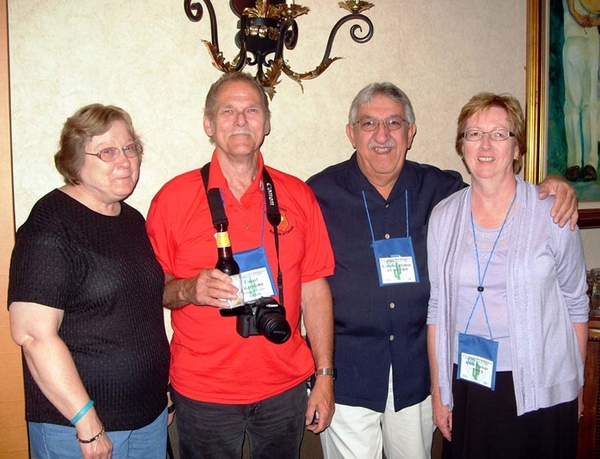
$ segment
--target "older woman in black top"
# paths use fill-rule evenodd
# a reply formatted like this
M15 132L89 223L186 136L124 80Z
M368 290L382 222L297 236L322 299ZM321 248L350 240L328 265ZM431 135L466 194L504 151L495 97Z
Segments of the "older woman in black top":
M142 215L123 201L132 193L137 184L143 148L129 115L118 107L93 104L80 109L65 122L54 163L67 184L40 199L18 232L11 262L8 300L13 339L22 347L25 363L26 418L29 424L30 441L36 458L166 458L167 403L166 388L168 380L169 352L162 311L163 273L152 252Z

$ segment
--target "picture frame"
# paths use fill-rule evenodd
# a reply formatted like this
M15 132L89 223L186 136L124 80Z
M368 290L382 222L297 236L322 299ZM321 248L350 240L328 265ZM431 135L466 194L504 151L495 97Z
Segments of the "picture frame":
M549 45L552 32L549 27L549 20L550 2L562 0L528 0L527 7L527 39L526 62L526 107L527 129L527 153L524 164L524 179L533 183L540 183L547 174L548 151L549 103L549 91L552 84L557 84L549 76ZM600 228L600 200L596 201L580 202L578 224L580 228Z

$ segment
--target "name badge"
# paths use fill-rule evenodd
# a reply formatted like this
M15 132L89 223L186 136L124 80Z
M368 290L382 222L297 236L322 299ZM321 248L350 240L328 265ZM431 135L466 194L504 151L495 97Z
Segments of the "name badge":
M416 283L420 282L411 237L404 238L395 238L384 240L377 240L372 242L372 246L375 256L377 269L379 277L380 286L385 286L406 283Z
M459 338L458 378L487 387L494 391L495 387L498 346L498 342L472 335L459 333Z
M274 280L268 262L265 249L262 246L257 248L241 252L235 254L235 258L240 267L244 298L245 302L252 302L257 300L262 297L274 297L276 290Z
M381 275L381 281L384 285L400 283L412 283L416 282L415 271L413 260L411 257L396 255L382 258L379 259L379 267Z
M242 279L244 298L246 302L251 302L263 297L273 297L275 294L271 281L267 267L263 267L242 272Z

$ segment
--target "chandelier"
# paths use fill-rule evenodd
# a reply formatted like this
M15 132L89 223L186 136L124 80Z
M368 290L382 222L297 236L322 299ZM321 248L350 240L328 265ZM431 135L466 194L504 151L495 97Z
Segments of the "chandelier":
M284 48L290 50L295 48L298 38L298 26L295 18L309 13L309 7L293 4L289 5L283 0L230 0L230 7L238 18L238 31L235 37L235 42L240 52L231 62L227 62L219 48L216 16L211 0L203 0L210 19L211 31L211 41L202 40L207 47L215 67L222 72L231 72L242 71L246 65L257 66L256 78L263 86L271 99L275 93L274 87L279 83L282 72L302 87L301 81L313 79L322 74L338 57L331 58L330 54L336 34L342 25L350 21L363 21L368 27L364 35L361 25L356 23L350 28L350 36L356 43L365 43L373 37L373 25L370 19L361 13L375 6L367 1L349 0L339 2L338 6L350 12L336 23L330 33L323 57L320 64L312 70L304 73L298 73L292 70L284 58ZM203 6L198 2L192 3L192 0L184 0L184 11L191 22L199 22L203 16Z

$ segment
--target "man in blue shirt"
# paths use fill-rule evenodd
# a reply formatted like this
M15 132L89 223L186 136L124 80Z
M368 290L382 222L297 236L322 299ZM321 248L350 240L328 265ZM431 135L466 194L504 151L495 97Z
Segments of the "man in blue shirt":
M330 427L320 435L326 459L380 459L383 448L388 459L411 458L430 458L434 427L431 418L430 385L426 337L426 320L429 295L426 242L429 215L436 204L456 191L466 186L459 173L409 161L405 158L416 133L415 118L410 99L392 83L374 83L361 90L353 101L346 130L349 139L356 150L350 159L326 169L308 180L321 206L332 244L336 261L335 274L328 279L333 294L335 323L336 410ZM544 185L544 196L558 191L554 220L563 226L577 210L575 191L562 179L550 179Z

